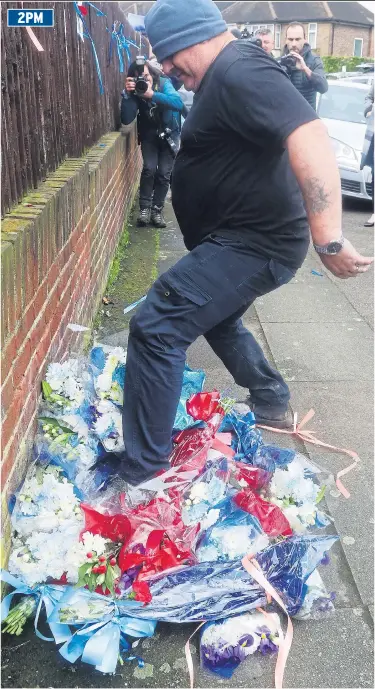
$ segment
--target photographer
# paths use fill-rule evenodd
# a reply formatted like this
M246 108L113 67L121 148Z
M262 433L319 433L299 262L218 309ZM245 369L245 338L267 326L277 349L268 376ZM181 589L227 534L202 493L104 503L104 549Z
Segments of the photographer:
M260 28L262 29L257 30L254 35L254 39L260 39L262 43L262 47L264 51L268 54L272 56L272 52L274 48L274 38L273 33L270 29L264 28Z
M163 207L169 186L171 173L175 156L178 150L181 127L181 113L183 109L183 102L169 79L156 75L152 76L147 65L133 62L129 68L121 105L121 122L127 126L138 116L138 137L142 152L143 160L143 167L140 183L140 212L137 222L138 226L147 226L151 221L154 226L161 228L166 226L163 214Z
M321 60L318 56L313 54L310 46L305 40L305 34L304 27L297 22L293 22L287 27L286 36L286 43L283 56L280 58L279 63L287 73L291 81L295 87L316 111L316 92L324 94L328 89L328 84L325 76L323 64Z

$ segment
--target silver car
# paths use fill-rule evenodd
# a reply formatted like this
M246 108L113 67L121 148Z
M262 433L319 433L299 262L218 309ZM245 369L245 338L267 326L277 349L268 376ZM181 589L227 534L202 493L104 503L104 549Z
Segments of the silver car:
M364 115L364 101L369 89L367 84L356 83L349 79L341 79L337 81L328 81L329 87L328 92L320 96L317 111L320 117L325 124L333 144L340 173L342 193L343 195L371 201L372 188L370 168L366 167L360 171L360 163L366 128L366 119Z

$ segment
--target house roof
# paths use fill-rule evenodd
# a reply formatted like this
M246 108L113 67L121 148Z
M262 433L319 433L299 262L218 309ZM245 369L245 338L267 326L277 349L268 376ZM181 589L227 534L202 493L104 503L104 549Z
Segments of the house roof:
M332 21L342 23L368 26L374 24L374 14L357 2L347 1L340 2L285 2L281 1L273 2L235 2L223 10L223 16L228 24L235 23L261 23L301 21L305 22L314 21Z
M336 20L349 23L370 25L374 23L374 13L367 9L358 2L349 2L337 1L327 3Z

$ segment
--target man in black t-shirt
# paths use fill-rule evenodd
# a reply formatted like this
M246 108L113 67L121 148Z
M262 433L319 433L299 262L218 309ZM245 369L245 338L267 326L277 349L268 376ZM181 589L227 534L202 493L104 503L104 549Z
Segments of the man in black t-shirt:
M234 40L213 0L157 0L146 17L146 30L155 54L165 73L182 81L186 89L195 92L194 103L183 127L181 147L175 162L172 183L172 203L189 253L157 280L130 324L123 412L123 424L125 448L118 472L134 486L168 465L173 425L180 393L187 349L198 336L203 335L239 385L248 388L257 423L286 428L292 421L288 408L289 390L281 375L271 367L251 333L243 326L241 318L255 299L290 281L303 262L309 245L309 225L315 248L327 269L340 278L353 277L369 269L372 260L361 256L342 235L340 178L334 154L325 127L276 62L260 48L250 42Z

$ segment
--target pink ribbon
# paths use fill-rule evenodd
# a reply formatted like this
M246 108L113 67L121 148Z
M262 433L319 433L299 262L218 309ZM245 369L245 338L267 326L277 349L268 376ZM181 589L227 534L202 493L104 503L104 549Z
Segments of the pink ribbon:
M340 477L348 473L358 465L360 459L357 453L353 451L328 444L316 439L314 431L306 430L302 430L305 425L312 419L315 414L315 410L311 409L298 425L297 420L297 414L294 414L294 419L293 430L287 430L279 429L262 425L258 425L259 428L270 431L291 435L311 444L333 450L333 451L346 454L354 459L354 462L344 469L338 472L336 476L335 482L338 489L343 496L348 499L351 496L349 492L341 482Z
M205 621L202 621L188 639L185 645L185 654L190 680L190 689L194 689L194 669L191 651L190 648L190 641L197 632L205 623Z
M33 43L38 51L41 52L45 50L39 41L36 36L32 29L30 27L26 27L26 30Z
M271 597L278 603L287 616L288 620L285 638L281 628L279 631L279 638L280 642L278 655L275 670L275 689L282 689L283 681L287 658L292 644L293 636L293 626L286 608L278 593L274 588L267 580L262 571L258 562L254 559L252 555L248 555L243 558L242 565L248 573L259 585L263 587L267 595L267 600Z

